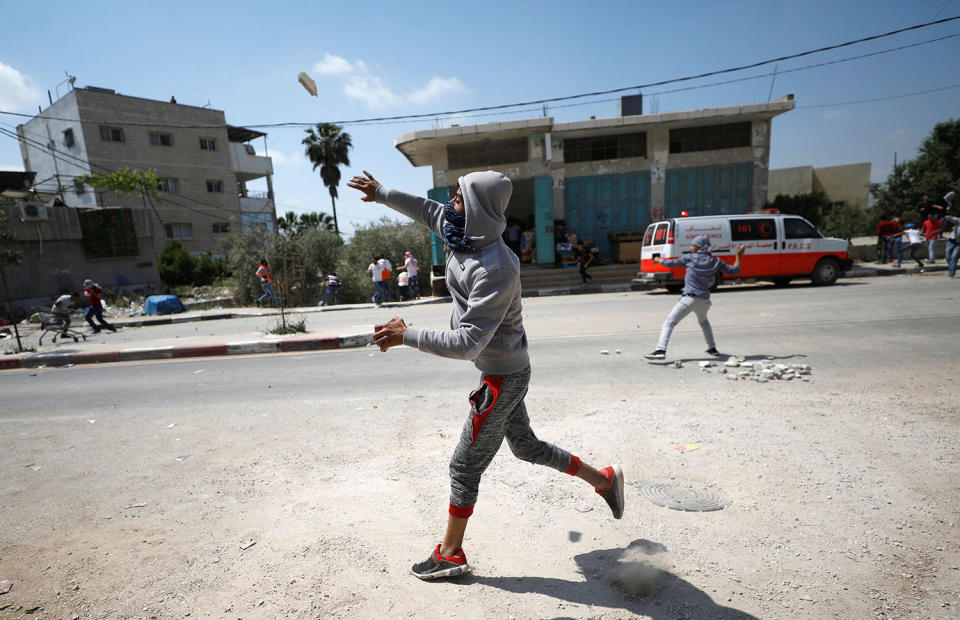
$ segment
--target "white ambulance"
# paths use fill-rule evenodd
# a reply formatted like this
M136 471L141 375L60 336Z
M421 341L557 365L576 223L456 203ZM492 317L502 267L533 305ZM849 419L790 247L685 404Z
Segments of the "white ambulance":
M805 219L799 216L779 213L750 214L671 218L650 224L644 235L641 257L641 277L662 283L669 291L677 292L682 289L685 269L664 267L653 262L656 257L663 259L676 258L689 252L692 240L701 234L710 237L712 254L731 265L734 261L736 249L742 244L747 249L741 261L741 274L730 279L745 278L769 280L778 285L785 285L795 278L810 278L815 285L827 285L835 283L840 273L852 267L848 241L826 237ZM714 288L726 277L717 272Z

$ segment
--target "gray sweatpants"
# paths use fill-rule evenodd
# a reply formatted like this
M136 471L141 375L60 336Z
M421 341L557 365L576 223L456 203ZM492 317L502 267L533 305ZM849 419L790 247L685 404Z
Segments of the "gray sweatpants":
M656 349L666 351L674 327L692 311L696 315L709 350L715 348L714 336L707 315L711 306L711 302L705 299L688 295L683 295L674 307L663 324Z
M524 402L531 372L529 367L520 372L505 376L483 375L481 385L470 394L471 410L450 463L451 488L450 501L450 514L460 517L469 517L476 502L481 477L506 438L510 449L516 457L528 462L547 466L574 476L579 469L580 460L563 449L538 439L531 428Z

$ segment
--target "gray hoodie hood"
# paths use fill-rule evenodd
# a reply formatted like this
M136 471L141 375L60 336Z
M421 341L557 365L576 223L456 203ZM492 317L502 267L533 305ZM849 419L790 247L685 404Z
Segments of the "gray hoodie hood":
M512 182L502 173L491 171L473 172L459 178L459 184L464 201L465 213L465 236L473 246L479 249L497 241L506 227L505 212L512 194Z

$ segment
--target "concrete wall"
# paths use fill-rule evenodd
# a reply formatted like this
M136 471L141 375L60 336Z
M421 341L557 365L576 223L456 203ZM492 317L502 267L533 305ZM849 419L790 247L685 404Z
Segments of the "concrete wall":
M15 248L23 254L21 266L7 268L7 277L11 295L16 306L28 311L34 306L49 306L57 295L64 291L81 289L84 278L90 278L100 283L105 289L115 287L156 289L159 282L158 268L155 257L160 248L153 243L153 224L144 212L133 212L138 248L138 256L110 259L88 259L84 251L78 213L74 208L53 208L48 210L51 217L48 221L19 221L19 207L2 206L14 232L19 238ZM1 291L0 302L6 303L7 291Z
M823 191L832 201L858 205L862 207L868 207L871 163L858 163L847 165L813 168L813 191Z
M772 202L778 195L792 196L811 192L813 185L813 166L802 166L798 167L770 170L767 196L767 200Z
M97 206L96 195L89 186L81 195L76 193L73 178L89 174L91 170L88 164L87 141L80 124L76 90L69 92L44 112L45 116L67 119L79 119L75 121L35 118L18 127L17 131L21 138L20 149L26 170L37 172L35 187L38 191L47 194L57 193L58 181L62 185L64 201L71 206ZM66 146L64 132L72 128L75 144L71 147Z

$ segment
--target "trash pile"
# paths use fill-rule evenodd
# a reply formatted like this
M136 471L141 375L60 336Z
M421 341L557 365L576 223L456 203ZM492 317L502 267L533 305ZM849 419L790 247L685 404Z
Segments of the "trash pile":
M697 362L702 372L711 373L713 368L719 368L719 374L725 375L727 380L751 380L761 383L765 383L772 380L790 381L796 379L808 383L813 370L809 364L790 364L776 363L770 360L749 361L742 357L731 356L725 362L703 361ZM677 361L672 365L676 368L683 368L682 362Z

